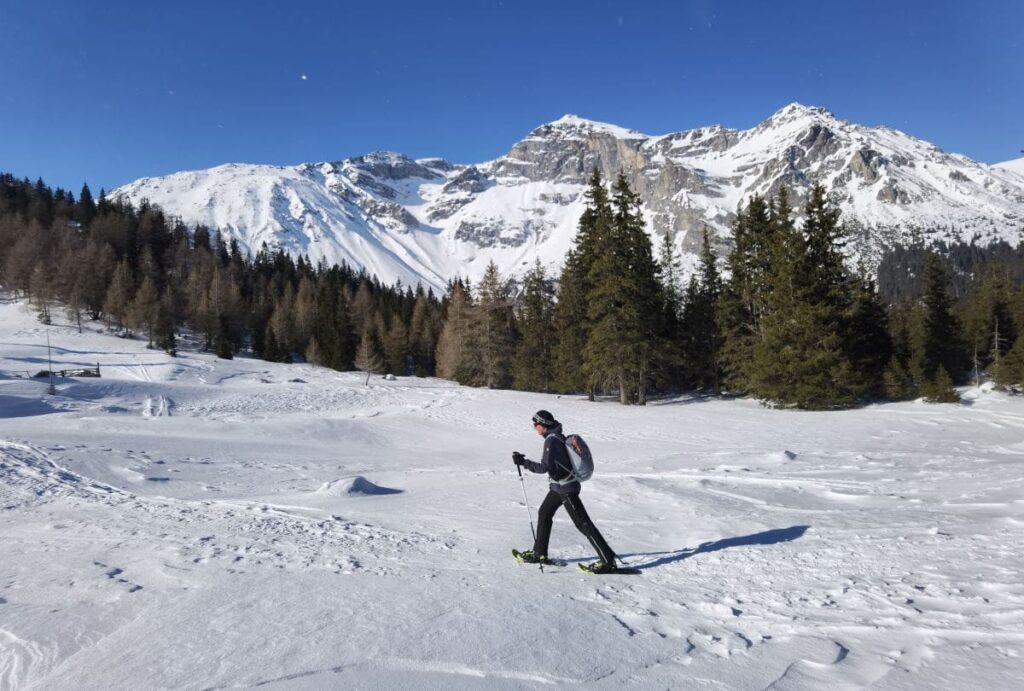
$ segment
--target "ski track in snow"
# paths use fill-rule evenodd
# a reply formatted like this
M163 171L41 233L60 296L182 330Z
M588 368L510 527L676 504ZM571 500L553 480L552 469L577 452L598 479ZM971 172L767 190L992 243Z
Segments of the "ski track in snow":
M527 393L465 389L435 380L384 381L306 367L184 353L177 360L155 355L138 342L67 330L76 357L101 360L104 379L60 382L60 395L42 402L39 382L0 380L0 540L0 688L353 688L719 687L752 689L1011 688L1024 684L1023 403L1014 398L971 390L965 406L887 405L843 413L809 414L765 410L750 401L662 401L644 410ZM536 458L541 442L528 428L529 413L543 406L585 435L598 456L598 473L583 493L589 511L609 542L642 576L581 576L575 563L593 559L592 551L563 514L556 516L551 553L570 562L544 571L514 564L507 552L531 541L520 484L508 458L514 448ZM0 317L19 326L0 350L0 366L13 369L41 334L14 305L2 305ZM545 492L542 477L526 478L533 512ZM350 495L356 479L396 491Z

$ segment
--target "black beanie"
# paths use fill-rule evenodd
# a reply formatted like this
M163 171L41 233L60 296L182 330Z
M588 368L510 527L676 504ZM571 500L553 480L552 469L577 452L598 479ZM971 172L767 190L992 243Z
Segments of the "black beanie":
M546 428L552 427L558 424L557 421L551 413L545 410L538 410L533 416L532 421L536 424L540 424Z

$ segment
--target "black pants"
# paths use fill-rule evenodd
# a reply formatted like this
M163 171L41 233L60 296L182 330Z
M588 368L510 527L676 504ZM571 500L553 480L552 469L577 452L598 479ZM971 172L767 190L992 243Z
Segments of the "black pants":
M549 491L539 509L538 516L538 528L533 552L539 555L547 555L551 529L554 516L560 506L565 506L567 512L579 531L585 535L597 552L600 559L606 563L611 564L615 563L616 556L590 519L578 493L562 495L554 491Z

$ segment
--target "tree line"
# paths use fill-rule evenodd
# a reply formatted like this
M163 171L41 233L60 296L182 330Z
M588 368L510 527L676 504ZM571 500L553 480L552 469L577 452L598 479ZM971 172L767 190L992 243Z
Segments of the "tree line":
M811 409L842 408L877 400L956 401L955 386L986 373L1002 387L1024 388L1024 251L1001 242L987 249L964 244L889 249L881 265L893 299L886 300L867 271L851 269L845 254L848 232L822 186L812 187L798 224L785 187L770 199L755 195L736 213L731 251L720 261L712 251L705 228L696 268L684 286L672 233L665 235L656 253L644 228L639 200L621 174L609 190L596 170L590 179L574 243L555 282L538 263L526 276L518 299L492 263L476 291L460 281L453 289L438 351L439 374L466 384L550 392L617 396L620 402L644 404L651 393L694 391L751 395L772 406ZM913 270L893 269L910 261Z
M645 229L640 201L622 174L609 187L595 169L589 181L575 239L559 276L549 276L538 261L518 284L501 275L492 262L477 285L456 277L441 298L420 287L389 286L346 265L328 267L264 248L251 257L204 225L190 228L145 202L137 208L82 189L77 200L70 192L0 174L0 285L27 297L44 321L59 304L73 321L102 320L114 332L145 337L151 346L174 352L183 333L198 339L197 345L227 359L243 352L272 361L304 360L335 369L441 377L476 386L615 397L622 403L644 404L651 395L685 391L746 394L778 407L830 410L882 399L956 400L955 385L986 373L1003 386L1024 387L1024 254L1006 245L892 248L876 274L884 290L845 260L846 230L822 187L813 187L798 222L784 187L773 198L753 197L737 212L729 254L717 258L705 228L696 269L685 283L671 232L654 248Z
M437 342L447 302L421 287L383 286L378 279L344 265L330 267L263 248L250 259L235 243L201 225L191 229L145 202L138 207L100 195L95 200L86 184L76 200L72 193L0 174L0 286L26 297L45 322L59 304L73 321L100 320L115 333L145 337L150 346L175 353L182 332L198 339L198 346L226 359L244 351L269 361L289 361L296 358L339 370L358 368L376 372L434 374Z

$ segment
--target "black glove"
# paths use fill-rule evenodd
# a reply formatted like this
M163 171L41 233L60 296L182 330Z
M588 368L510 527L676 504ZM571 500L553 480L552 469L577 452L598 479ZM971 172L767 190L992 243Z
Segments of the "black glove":
M512 457L514 464L518 466L521 466L525 464L526 460L525 456L521 453L516 451L517 452L513 452Z

